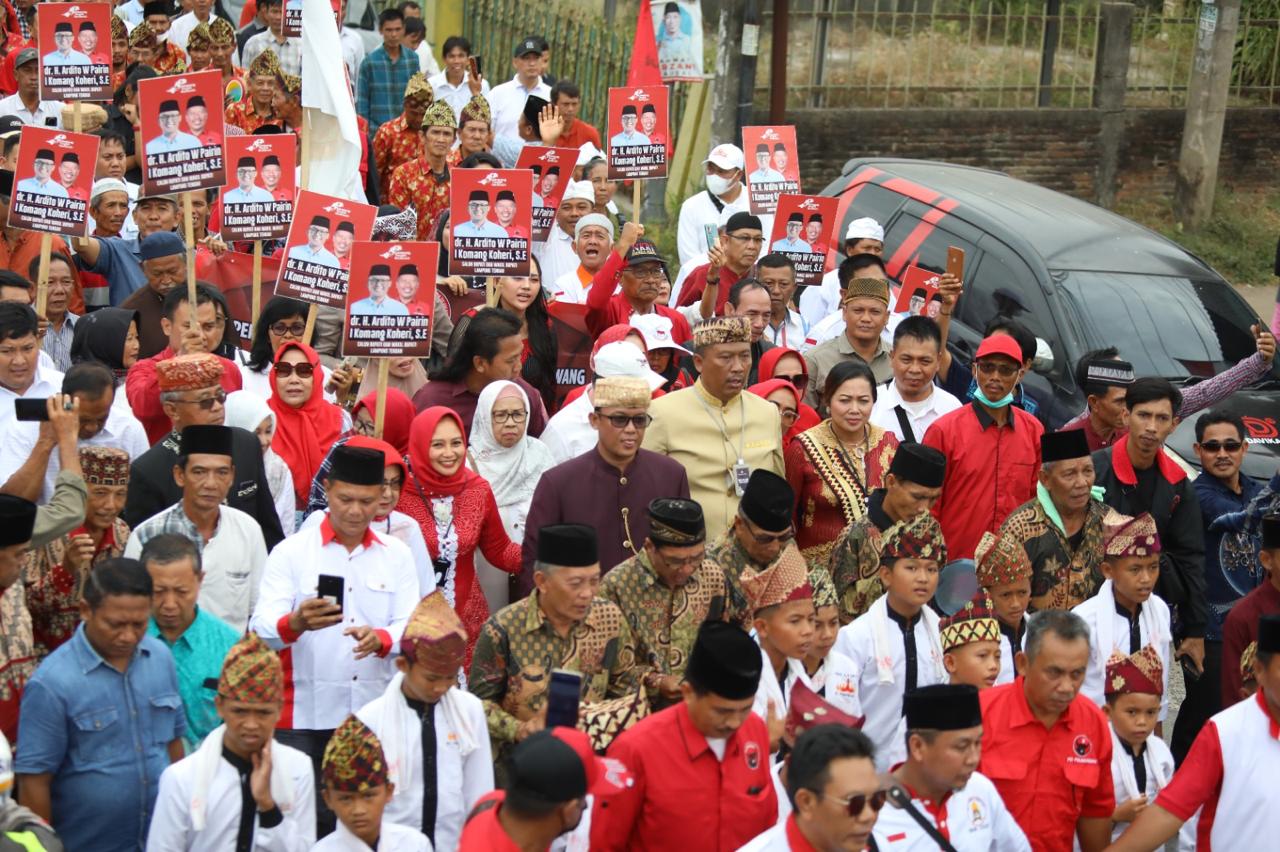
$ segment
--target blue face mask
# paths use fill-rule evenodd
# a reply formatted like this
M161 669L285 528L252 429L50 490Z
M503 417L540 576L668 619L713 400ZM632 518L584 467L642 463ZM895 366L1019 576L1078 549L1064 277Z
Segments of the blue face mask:
M1008 393L1005 397L994 401L988 399L980 388L976 388L973 393L974 398L985 406L992 408L1003 408L1008 406L1012 403L1014 398L1012 392Z

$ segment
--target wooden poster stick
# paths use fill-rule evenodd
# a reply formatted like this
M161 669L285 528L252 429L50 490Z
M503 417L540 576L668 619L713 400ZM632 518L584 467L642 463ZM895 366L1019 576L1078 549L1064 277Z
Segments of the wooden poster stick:
M187 284L189 308L189 325L194 327L196 323L197 302L196 287L195 248L192 201L190 192L185 192L182 197L183 201L183 224L186 243L187 271Z
M642 186L642 181L638 179L633 179L633 222L639 224L641 216Z
M49 271L53 234L44 232L41 236L35 307L35 312L39 317L44 318L47 305Z
M252 282L251 322L255 327L261 311L261 297L263 249L262 241L254 240Z
M374 431L374 438L382 439L385 417L385 404L388 386L390 361L387 357L378 359L377 390Z

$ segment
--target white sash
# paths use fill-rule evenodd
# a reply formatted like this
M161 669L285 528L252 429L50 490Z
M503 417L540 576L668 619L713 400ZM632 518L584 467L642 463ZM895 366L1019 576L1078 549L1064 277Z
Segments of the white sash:
M1100 609L1096 619L1097 651L1101 669L1105 673L1107 661L1115 649L1114 638L1114 625L1117 615L1112 581L1108 579L1103 582L1096 595ZM1141 608L1139 615L1140 629L1146 638L1145 643L1153 646L1158 651L1165 639L1159 635L1159 629L1154 608L1149 599ZM1128 656L1128 644L1126 640L1123 653Z
M1113 726L1109 726L1113 745L1113 760L1117 761L1125 795L1122 797L1117 790L1116 800L1118 804L1138 796L1146 795L1146 791L1138 789L1132 760L1117 734ZM1162 771L1159 761L1152 757L1151 745L1147 743L1142 758L1154 781L1157 790L1163 790L1169 779Z
M877 669L879 684L894 684L895 680L893 671L894 659L889 643L888 624L887 594L882 596L873 603L866 616L873 620L873 647ZM926 605L920 610L928 635L935 675L942 664L942 654L939 631L939 617Z
M409 706L401 688L404 677L403 672L397 672L384 691L383 698L376 710L367 714L369 726L378 732L388 767L389 780L400 788L413 784L413 769L416 755L412 754L410 732L402 722L409 715L417 716ZM438 702L443 725L457 734L459 753L463 759L477 748L476 733L471 730L455 693L458 687L451 687Z
M206 812L209 790L217 771L219 761L223 759L223 739L226 729L225 724L218 727L207 736L193 756L196 762L196 768L190 803L193 831L202 831L206 825ZM270 779L270 789L272 798L283 813L289 813L293 807L293 785L284 768L284 763L280 756L281 745L272 740L272 763Z

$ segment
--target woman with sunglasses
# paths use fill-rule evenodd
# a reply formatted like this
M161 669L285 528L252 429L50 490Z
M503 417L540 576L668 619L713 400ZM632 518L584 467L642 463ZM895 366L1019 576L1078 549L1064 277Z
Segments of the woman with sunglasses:
M870 368L860 361L842 361L827 374L822 399L831 416L797 436L785 451L786 476L796 494L796 539L807 559L826 565L835 541L846 526L864 518L869 494L881 486L898 444L895 435L870 423L869 416L876 397L876 384Z
M467 445L462 421L452 409L433 405L417 415L410 430L408 466L410 472L396 508L417 521L432 558L436 584L462 620L468 635L465 665L469 666L475 641L490 612L480 584L476 580L475 559L477 548L491 565L507 573L518 573L521 565L521 546L508 537L491 487L483 477L466 467Z
M513 382L502 380L487 385L480 393L470 435L473 443L469 458L470 466L488 482L493 492L506 533L513 542L524 542L525 524L535 489L543 473L555 464L551 452L541 441L526 434L530 401L524 390ZM509 603L508 575L494 568L481 555L478 559L477 573L490 609L495 611Z
M241 352L239 356L244 390L249 391L264 399L272 397L272 380L271 373L275 354L285 342L302 340L305 330L305 322L308 309L305 303L281 296L276 296L269 300L254 323L251 347L248 353Z
M814 409L803 401L810 379L807 362L797 350L776 346L762 353L758 366L758 382L762 383L774 379L786 380L797 390L801 399L794 422L784 430L784 448L799 434L819 424L822 419Z
M276 418L276 432L271 445L288 466L293 481L295 505L299 512L305 509L312 478L334 443L351 425L346 412L323 398L324 373L318 354L311 347L295 340L282 344L276 355L272 372L272 394L268 403Z

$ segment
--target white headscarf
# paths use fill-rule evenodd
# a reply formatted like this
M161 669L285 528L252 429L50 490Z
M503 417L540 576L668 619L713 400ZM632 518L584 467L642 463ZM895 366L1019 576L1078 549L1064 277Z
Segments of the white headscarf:
M470 449L476 470L490 485L499 508L530 501L541 474L555 464L550 451L543 443L527 435L527 417L525 433L513 447L504 449L493 436L492 410L500 395L508 388L513 388L523 402L526 411L530 411L529 399L523 388L511 381L499 380L486 385L479 395L470 433L471 444Z
M274 426L275 415L263 398L251 392L242 390L230 393L226 396L224 426L242 428L253 434L265 419L271 418Z

